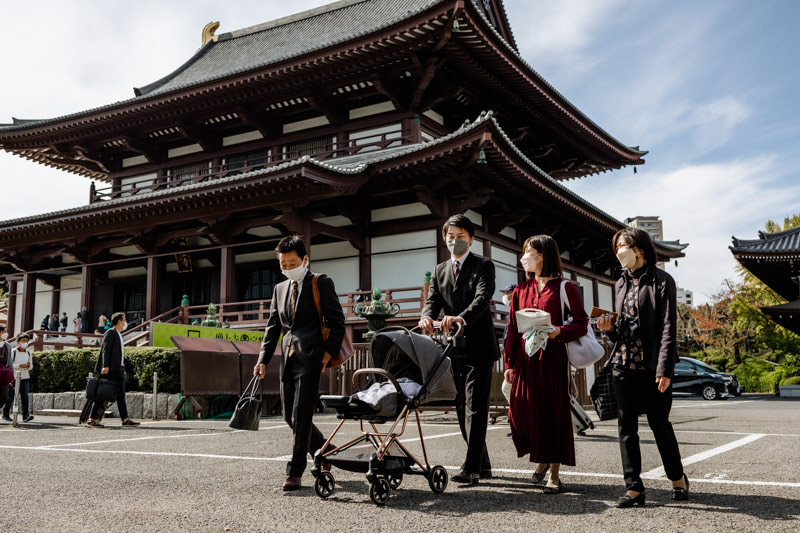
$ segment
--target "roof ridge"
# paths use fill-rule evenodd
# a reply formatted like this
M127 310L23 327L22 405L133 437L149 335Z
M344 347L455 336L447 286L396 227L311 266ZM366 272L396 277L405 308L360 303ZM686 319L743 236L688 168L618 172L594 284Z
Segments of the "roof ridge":
M371 2L375 0L338 0L338 1L320 6L301 12L286 16L281 18L225 33L219 35L217 40L225 40L232 39L249 35L277 27L294 23L327 13L346 8L361 3Z

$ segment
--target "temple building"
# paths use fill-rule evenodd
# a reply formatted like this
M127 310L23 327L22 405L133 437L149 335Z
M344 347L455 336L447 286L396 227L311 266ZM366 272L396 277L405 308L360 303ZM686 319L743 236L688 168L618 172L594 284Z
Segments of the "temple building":
M87 178L87 204L70 209L0 222L0 272L9 292L9 328L13 332L35 328L45 314L87 310L94 328L98 315L126 309L130 321L164 319L179 306L185 294L192 304L219 303L221 317L235 326L264 324L273 285L282 279L273 248L282 235L298 232L309 246L313 270L329 274L342 294L379 287L413 311L427 271L449 256L439 230L449 215L465 212L478 226L474 250L496 262L498 287L519 280L518 259L523 239L539 232L553 235L560 246L567 275L580 285L587 306L611 307L618 264L610 248L611 235L626 225L567 189L561 182L644 162L645 151L621 143L571 104L521 57L501 0L343 0L292 16L216 36L216 22L204 29L202 47L168 76L137 88L133 98L60 117L0 124L0 148L35 162L69 171ZM656 242L660 261L681 257L684 244Z
M751 273L788 302L788 303L766 307L761 309L768 318L795 333L800 334L800 226L790 229L773 233L760 231L758 239L747 240L732 238L733 244L729 248L738 262Z

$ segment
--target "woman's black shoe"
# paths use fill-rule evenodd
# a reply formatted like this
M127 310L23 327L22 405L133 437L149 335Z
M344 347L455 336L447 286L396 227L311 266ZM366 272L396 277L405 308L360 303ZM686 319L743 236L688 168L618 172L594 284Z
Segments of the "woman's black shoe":
M675 487L673 488L672 499L675 501L684 501L688 500L689 494L689 482L688 477L684 473L684 477L686 488L681 488Z
M616 502L615 507L620 508L629 508L638 505L642 507L645 505L645 493L641 492L636 497L632 498L627 494L623 496Z
M546 468L541 472L534 472L532 476L532 482L537 485L545 481L547 477L547 473L550 468L550 464L547 464Z

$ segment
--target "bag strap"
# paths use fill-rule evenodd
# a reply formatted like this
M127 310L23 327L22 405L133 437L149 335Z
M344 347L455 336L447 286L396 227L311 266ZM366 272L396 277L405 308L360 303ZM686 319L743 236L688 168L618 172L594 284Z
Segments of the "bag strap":
M568 280L562 280L560 287L561 310L562 312L562 326L566 319L565 306L567 311L571 316L571 310L567 296L566 291L566 285L568 282Z
M313 297L315 305L319 318L321 326L324 326L324 318L321 307L321 302L318 284L318 278L321 274L313 274L312 281L312 287Z

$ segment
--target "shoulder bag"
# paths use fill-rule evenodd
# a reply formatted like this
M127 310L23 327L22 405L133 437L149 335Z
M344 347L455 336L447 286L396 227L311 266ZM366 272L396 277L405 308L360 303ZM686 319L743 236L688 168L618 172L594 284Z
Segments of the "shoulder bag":
M256 374L253 378L243 392L236 406L233 414L229 422L229 427L236 429L252 431L258 431L260 419L263 396L263 384ZM259 392L258 397L256 397L256 392L257 388ZM248 396L248 389L250 392Z
M117 380L109 379L101 375L100 377L95 377L89 378L87 382L86 395L87 400L91 401L106 402L114 402L117 400L118 390L118 384Z
M342 365L353 356L354 350L352 340L349 332L345 329L345 333L339 353L334 355L326 352L323 358L323 369ZM318 283L318 278L320 274L314 274L312 280L312 285L314 302L319 316L321 327L322 338L324 343L329 338L330 330L326 324L325 318L322 312Z
M612 366L609 361L600 371L593 382L590 391L590 395L595 409L601 421L609 420L617 418L618 414L618 406L615 393L613 387L613 381Z
M576 340L566 343L567 354L571 365L576 368L585 368L589 367L602 358L605 354L605 350L596 339L592 326L588 323L586 333L581 337ZM568 282L567 280L562 280L560 292L562 306L562 315L564 312L564 306L571 313L565 287ZM570 321L564 321L564 325L572 321L570 317Z

